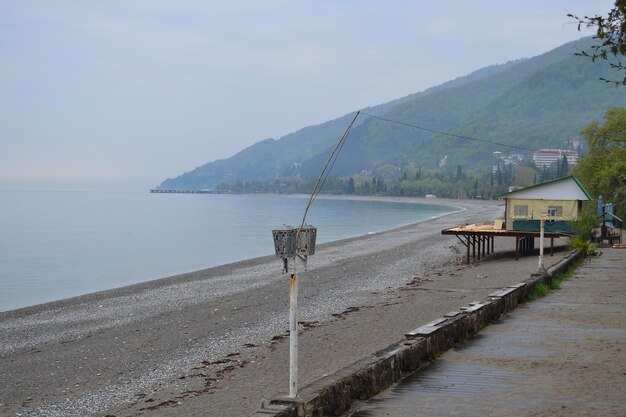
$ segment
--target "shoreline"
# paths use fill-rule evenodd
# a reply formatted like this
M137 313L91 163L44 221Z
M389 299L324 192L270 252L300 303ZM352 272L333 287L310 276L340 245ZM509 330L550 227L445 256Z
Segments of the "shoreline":
M229 269L254 265L258 262L263 263L275 258L275 255L264 255L199 269L175 274L112 288L74 296L4 311L0 311L0 321L4 316L11 317L19 316L22 312L26 314L47 308L52 309L105 297L130 293L136 290L148 289L160 285L166 285L172 282L187 279L205 271L216 269ZM373 201L422 204L429 204L453 207L459 209L416 222L406 224L383 230L322 243L316 246L321 249L328 245L340 245L344 243L374 235L390 232L465 211L473 204L461 204L466 200L444 199L446 203L438 204L429 199L418 197L359 196L338 196L321 194L318 198L333 200ZM296 197L309 197L304 194L292 194ZM467 200L478 202L480 200ZM486 199L479 202L485 203Z
M250 414L258 408L261 399L286 391L288 345L285 341L288 319L288 281L274 256L268 256L39 306L0 315L1 415L52 416L108 415L124 416L207 415L226 417ZM500 206L483 201L467 210L391 230L321 245L315 257L310 258L308 272L300 272L301 386L332 373L366 355L390 345L418 322L427 322L457 306L459 300L472 301L507 283L513 283L536 267L535 256L515 261L507 257L511 245L496 241L496 254L479 264L465 266L455 238L439 234L442 229L462 223L489 220L500 215ZM550 262L562 255L559 251Z

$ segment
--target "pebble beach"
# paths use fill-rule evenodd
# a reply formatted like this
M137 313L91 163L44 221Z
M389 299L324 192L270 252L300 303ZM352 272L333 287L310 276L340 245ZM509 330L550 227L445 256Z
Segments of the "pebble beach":
M240 416L252 414L265 399L288 391L288 275L281 273L280 261L269 256L32 307L0 313L0 415L5 416ZM495 240L495 253L476 264L465 265L463 247L455 236L442 236L440 230L466 223L492 220L502 215L503 208L490 201L440 201L463 207L463 211L388 231L320 245L309 261L308 270L300 273L300 386L304 386L402 338L404 333L468 302L482 299L493 290L525 280L537 267L537 259L534 255L515 261L512 252L514 238ZM562 250L546 258L546 264L556 263L566 252Z

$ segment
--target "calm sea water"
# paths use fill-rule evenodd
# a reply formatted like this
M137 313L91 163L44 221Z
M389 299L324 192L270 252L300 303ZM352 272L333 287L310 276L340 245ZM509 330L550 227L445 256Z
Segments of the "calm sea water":
M144 192L86 192L0 191L0 311L4 311L191 271L273 253L271 229L282 224L298 225L308 198L301 196L253 195L154 194ZM318 243L362 235L424 220L456 209L447 206L391 202L326 199L320 197L314 203L309 213L307 222L318 227Z

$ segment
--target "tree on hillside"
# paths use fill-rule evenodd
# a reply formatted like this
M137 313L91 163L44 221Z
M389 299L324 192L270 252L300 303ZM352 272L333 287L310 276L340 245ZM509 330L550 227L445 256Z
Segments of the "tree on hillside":
M591 58L594 62L599 58L605 60L612 58L617 58L616 62L610 62L611 67L619 71L624 71L624 78L621 80L609 80L604 78L600 78L601 80L618 85L626 85L626 0L616 0L614 8L609 11L606 17L599 15L591 17L587 16L580 18L573 14L566 15L578 21L578 31L583 25L592 28L596 28L596 33L593 38L600 40L600 44L592 47L590 51L583 51L577 54L578 55Z
M569 171L569 164L566 155L563 155L560 162L558 166L558 172L557 177L563 177L567 175Z
M462 180L464 178L463 169L462 171L462 167L459 163L459 165L457 165L457 170L455 180L458 181Z
M532 185L536 183L536 179L537 171L533 168L525 166L516 166L515 169L515 180L514 184L517 186L526 187Z
M350 177L344 188L344 192L347 194L354 194L355 190L355 182L353 178L351 177Z
M588 140L588 152L579 162L573 170L574 174L581 179L595 199L602 194L606 201L614 204L618 216L622 218L626 217L626 108L610 108L605 115L605 122L602 126L597 122L593 122L584 129L581 134Z

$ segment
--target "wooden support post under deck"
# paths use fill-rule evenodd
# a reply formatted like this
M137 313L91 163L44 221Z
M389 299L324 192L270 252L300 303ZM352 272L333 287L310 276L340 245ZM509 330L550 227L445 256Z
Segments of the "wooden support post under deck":
M530 232L511 230L493 230L486 228L484 224L472 224L444 230L442 230L442 235L455 235L466 247L466 263L470 265L472 258L475 262L480 260L481 258L495 253L495 237L515 237L515 259L519 261L519 257L531 255L534 251L535 247L535 241L539 242L536 232ZM553 256L554 250L554 240L561 237L566 236L556 232L544 233L544 238L550 237L551 255Z
M523 256L527 256L530 251L530 241L526 236L524 239L524 253L522 253Z
M476 235L472 236L472 256L475 262L476 258Z

